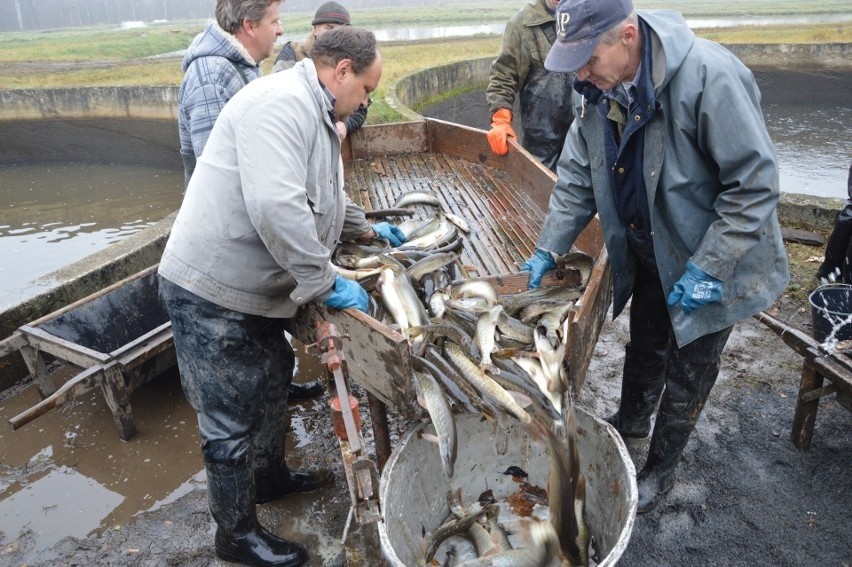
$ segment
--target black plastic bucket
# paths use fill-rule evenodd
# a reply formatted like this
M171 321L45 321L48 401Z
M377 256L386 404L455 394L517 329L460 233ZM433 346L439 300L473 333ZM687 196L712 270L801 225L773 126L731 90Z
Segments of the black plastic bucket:
M813 335L816 340L823 342L829 338L834 330L833 339L839 341L852 339L852 291L852 285L842 284L829 284L820 287L812 292L809 297L811 308Z

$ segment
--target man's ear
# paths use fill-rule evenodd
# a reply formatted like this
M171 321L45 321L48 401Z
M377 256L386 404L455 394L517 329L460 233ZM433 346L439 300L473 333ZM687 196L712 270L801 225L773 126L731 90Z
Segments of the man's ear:
M351 59L344 59L339 62L335 68L335 77L339 82L345 79L347 74L353 74Z
M245 17L242 22L241 26L244 33L248 35L253 36L254 32L254 25L252 21Z

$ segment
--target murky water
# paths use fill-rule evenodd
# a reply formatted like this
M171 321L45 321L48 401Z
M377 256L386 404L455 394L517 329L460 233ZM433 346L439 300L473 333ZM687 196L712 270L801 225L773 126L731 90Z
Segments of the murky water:
M182 199L183 171L141 166L90 164L0 165L0 297L0 308L13 304L28 296L28 282L100 250L155 223L179 208Z
M490 24L409 28L393 28L373 30L378 41L402 41L432 39L451 37L469 37L479 35L498 35L504 33L505 23ZM829 15L797 16L738 17L718 18L686 18L687 24L694 29L720 28L724 27L805 24L814 24L831 22L852 21L852 14L835 14ZM289 38L298 40L302 38Z
M12 545L28 548L33 560L66 536L81 538L110 529L118 530L140 512L157 509L206 484L195 414L183 395L177 373L174 369L138 389L131 398L131 406L139 433L127 443L122 441L99 389L49 412L16 431L0 427L0 565L4 546ZM317 431L328 433L332 428L324 397L293 406L287 450L307 451ZM0 401L0 422L6 423L11 418L40 401L36 388L31 385ZM296 381L311 380L322 374L318 359L298 349ZM286 504L302 511L307 499L289 498ZM328 542L328 553L340 552L339 542ZM58 376L66 378L75 374L69 367L58 371ZM312 507L330 504L314 496L310 498ZM300 462L290 456L288 463L297 468Z
M761 92L765 120L778 157L780 174L781 192L811 195L846 199L848 170L852 155L852 130L844 126L852 121L852 99L848 94L852 89L852 73L774 71L762 70L754 73ZM479 128L489 128L490 117L483 90L463 94L420 110L423 115Z

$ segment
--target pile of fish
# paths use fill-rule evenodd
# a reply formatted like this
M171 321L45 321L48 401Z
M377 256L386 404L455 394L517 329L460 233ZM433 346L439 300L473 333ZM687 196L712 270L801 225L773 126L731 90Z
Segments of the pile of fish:
M497 503L478 504L477 511L460 511L426 541L423 564L435 564L433 556L442 532L468 532L480 551L479 558L450 564L467 565L548 565L557 559L573 565L587 565L588 531L583 513L585 489L576 448L572 395L565 364L569 329L575 306L591 273L592 257L576 251L563 257L559 267L579 270L579 286L546 287L512 294L499 294L489 280L461 262L459 251L470 228L463 219L441 210L439 197L428 190L404 193L390 210L370 212L371 217L411 216L414 204L434 207L435 214L424 219L407 219L397 224L408 240L398 248L381 241L368 246L349 243L340 244L332 259L339 273L358 282L378 296L371 315L408 336L414 370L412 378L419 401L430 416L436 434L422 437L437 444L445 475L453 476L457 445L453 411L467 411L498 421L517 418L533 438L549 444L553 464L548 487L549 518L525 522L526 542L522 549L513 549L492 527L498 524ZM503 543L486 546L484 532Z

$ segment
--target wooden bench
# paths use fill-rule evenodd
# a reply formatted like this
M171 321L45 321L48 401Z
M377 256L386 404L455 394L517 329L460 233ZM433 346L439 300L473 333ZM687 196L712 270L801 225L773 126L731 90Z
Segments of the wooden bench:
M786 324L762 311L755 318L766 325L783 339L785 343L804 358L792 427L791 440L798 449L807 450L811 443L820 398L836 393L845 400L852 398L852 359L834 345L822 344L807 334ZM825 380L830 381L829 385L823 386Z

